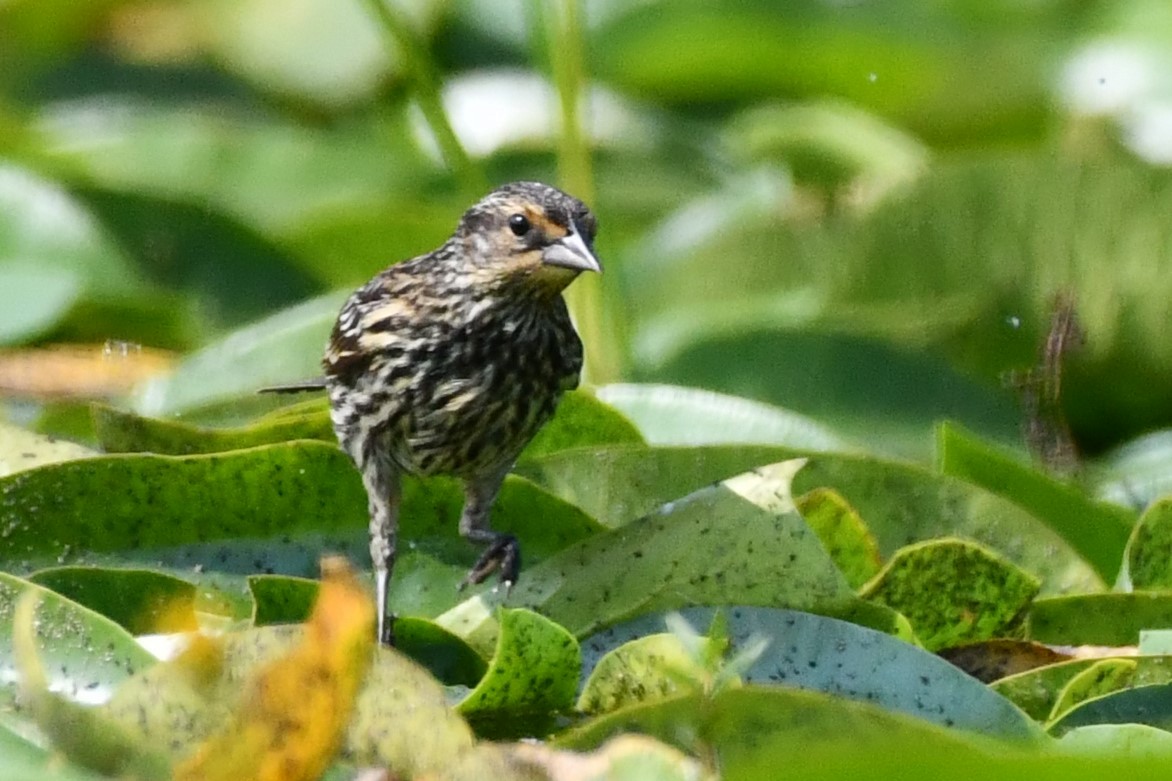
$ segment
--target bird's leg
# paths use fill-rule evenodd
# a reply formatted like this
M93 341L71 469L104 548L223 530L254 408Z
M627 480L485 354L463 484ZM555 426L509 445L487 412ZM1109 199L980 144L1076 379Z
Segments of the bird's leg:
M388 460L373 454L363 460L361 467L364 485L368 496L370 551L375 576L378 642L389 645L393 644L393 628L394 616L388 613L388 589L396 553L398 515L400 500L400 484L398 472Z
M509 591L518 578L521 561L518 541L513 535L494 532L488 526L491 508L498 494L508 469L506 468L488 478L475 481L470 480L465 483L465 502L459 526L460 535L471 541L488 545L472 568L458 586L461 590L470 584L482 583L493 571L500 569L499 579Z

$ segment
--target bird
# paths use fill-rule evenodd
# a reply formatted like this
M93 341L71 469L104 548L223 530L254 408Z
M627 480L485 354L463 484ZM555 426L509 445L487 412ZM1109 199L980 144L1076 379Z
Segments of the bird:
M458 587L484 582L495 570L507 591L517 580L521 563L519 543L513 535L495 532L489 525L490 513L505 477L526 445L552 416L563 393L578 387L584 350L561 293L583 272L603 272L593 247L598 221L584 202L544 183L525 181L501 185L465 211L451 236L436 250L387 267L347 298L336 320L322 362L325 378L267 390L290 391L324 388L328 394L332 426L340 445L359 470L368 499L371 560L374 568L379 641L392 642L393 615L388 611L387 592L395 560L402 475L452 475L462 483L464 498L458 529L463 538L483 546L483 552Z

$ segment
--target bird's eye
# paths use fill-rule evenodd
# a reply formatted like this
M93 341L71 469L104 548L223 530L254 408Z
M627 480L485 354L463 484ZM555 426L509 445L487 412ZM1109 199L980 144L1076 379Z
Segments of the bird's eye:
M522 214L517 213L509 217L509 227L514 234L519 237L524 236L531 229L531 224L528 218Z

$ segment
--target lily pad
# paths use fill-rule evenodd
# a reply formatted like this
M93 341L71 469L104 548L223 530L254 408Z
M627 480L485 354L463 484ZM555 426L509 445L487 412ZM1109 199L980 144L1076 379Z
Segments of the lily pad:
M764 467L691 494L621 528L582 541L528 570L512 593L509 603L541 611L579 637L642 613L699 604L741 604L788 607L841 615L862 605L818 540L795 510L789 492L791 478L801 460ZM475 598L436 619L480 649L491 642L495 630L482 598Z
M1172 684L1152 684L1117 691L1107 695L1087 700L1065 712L1058 720L1048 727L1052 735L1060 736L1077 727L1099 724L1141 724L1165 730L1172 730Z
M573 703L580 667L579 645L572 635L561 626L526 609L501 610L499 618L499 632L496 651L481 682L455 707L458 712L476 723L496 722L500 719L507 721L525 715L548 715L568 708ZM499 721L494 732L502 731Z
M1042 734L1035 723L1003 697L933 654L883 633L837 619L789 610L739 606L720 609L726 614L733 653L759 637L769 641L764 652L741 676L748 685L778 685L806 689L878 705L889 711L899 711L942 725L1013 739L1028 739ZM662 631L663 615L646 615L594 635L582 643L585 670L590 671L605 654L624 643ZM692 626L707 626L717 609L696 607L678 611Z
M852 587L859 588L880 571L882 562L877 543L860 516L841 495L831 489L824 488L811 491L796 499L797 508L807 523L816 533L829 554Z
M195 601L197 590L193 584L169 574L145 569L122 569L87 567L60 567L37 571L30 576L29 580L72 600L114 621L134 635L188 631L196 629Z
M1035 600L1029 610L1029 637L1040 642L1062 645L1134 646L1138 643L1141 630L1149 629L1172 628L1172 592L1149 592L1081 594L1046 598Z
M0 705L11 705L15 697L14 676L14 613L17 600L26 591L31 590L40 596L36 612L36 652L49 677L49 689L81 703L92 704L105 701L116 686L129 677L152 666L156 661L125 629L109 619L38 585L8 574L0 573L0 670L5 670L4 685L0 686Z
M94 430L101 446L107 453L137 453L144 452L174 455L184 455L221 452L300 439L313 439L334 442L335 438L327 409L295 416L289 415L270 422L259 422L248 426L216 428L199 426L181 421L145 417L103 405L93 405Z
M1025 610L1039 590L1038 580L991 551L969 541L943 539L914 544L896 552L885 568L860 591L861 596L889 606L907 617L925 648L933 651L955 645L998 637L1023 634Z
M1165 498L1149 506L1144 512L1134 528L1127 544L1125 560L1126 568L1126 580L1130 587L1138 589L1172 589L1172 498Z
M794 412L751 400L699 389L657 384L613 384L598 389L598 398L627 414L650 444L658 446L676 446L730 444L776 445L810 451L843 450L849 447L846 440L813 419Z
M1047 721L1063 689L1077 675L1104 659L1091 658L1074 660L1046 666L1006 677L992 684L992 688L1015 703L1034 719L1040 722ZM1172 657L1163 656L1122 657L1137 664L1132 681L1133 685L1172 683Z
M637 703L699 692L700 686L689 686L682 673L694 665L694 660L678 636L664 633L647 635L630 640L594 659L593 667L578 699L576 709L581 712L594 714L610 712L622 707ZM613 630L602 633L609 637Z
M1073 485L1062 483L1032 468L1023 465L954 424L942 424L937 431L938 460L942 473L960 477L994 492L1020 505L1060 534L1108 582L1113 581L1119 569L1130 530L1135 521L1134 513L1120 506L1092 500Z
M1130 686L1134 678L1138 663L1133 659L1105 659L1098 661L1076 674L1061 690L1051 712L1049 720L1053 722L1061 719L1066 712L1087 700L1106 695Z

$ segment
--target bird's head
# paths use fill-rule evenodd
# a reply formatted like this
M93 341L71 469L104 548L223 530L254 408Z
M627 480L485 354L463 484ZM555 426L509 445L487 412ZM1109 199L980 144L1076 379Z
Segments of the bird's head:
M535 294L558 294L583 271L601 272L602 268L592 248L597 225L595 217L586 205L556 188L536 182L516 182L499 187L468 210L462 218L455 238L464 244L466 260L474 267L470 271L487 283L522 287Z

